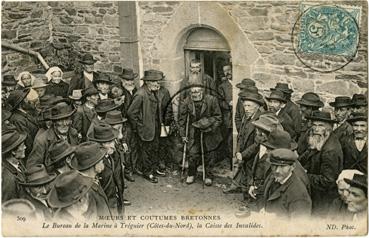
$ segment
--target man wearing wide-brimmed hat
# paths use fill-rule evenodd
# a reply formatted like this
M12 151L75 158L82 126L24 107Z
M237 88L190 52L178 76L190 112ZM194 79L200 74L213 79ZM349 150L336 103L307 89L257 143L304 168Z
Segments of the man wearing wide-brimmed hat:
M44 219L48 219L52 218L52 210L46 202L47 196L50 191L52 182L57 176L55 173L51 174L48 173L44 165L38 164L28 168L25 172L25 181L20 183L22 187L23 186L25 193L23 197L28 200L34 205L36 209L36 213L40 214Z
M362 175L358 174L355 174L352 179L344 179L346 183L348 183L350 186L348 190L348 195L346 200L347 202L347 210L351 213L352 217L352 221L359 222L365 222L365 224L367 220L368 204L368 198L367 194L368 188L368 181L367 176L366 174Z
M9 93L15 90L17 83L15 79L14 75L5 75L3 76L2 85L1 83L4 95L1 96L6 99L9 95Z
M287 101L285 95L282 91L276 90L272 90L269 97L265 97L268 101L268 105L269 111L275 114L281 123L284 129L285 130L290 134L293 139L296 139L298 134L299 134L299 129L298 129L300 125L295 124L292 118L287 112L287 111L283 109L286 107Z
M92 83L97 89L99 93L99 97L101 100L109 98L110 88L114 83L110 76L106 73L100 72L98 75L98 77L95 77Z
M19 132L15 130L10 130L2 134L2 189L2 202L12 199L16 198L20 198L22 194L22 190L19 183L25 180L24 174L25 168L24 166L25 150L26 149L25 142L27 135Z
M31 105L27 97L31 89L30 88L22 90L16 90L10 93L7 101L10 107L11 117L10 115L9 121L14 125L15 125L18 131L26 133L27 137L25 142L27 147L26 152L27 156L31 152L34 138L38 130L38 124L36 119L32 116L35 112L35 109L33 105Z
M343 165L343 169L356 169L364 173L367 173L367 167L368 159L367 161L368 150L367 141L368 125L368 121L367 114L362 113L358 112L353 112L347 120L352 126L353 130L353 136L348 138L345 144L342 146L344 158Z
M307 219L311 214L312 202L307 187L295 173L297 160L298 157L296 153L289 149L281 148L270 151L267 160L269 164L271 172L271 175L268 179L265 185L264 198L264 206L265 212L277 215L281 219L290 219L302 218Z
M108 203L110 208L116 210L120 215L123 211L124 199L123 200L124 183L123 159L117 151L116 142L118 138L119 132L103 121L98 124L94 125L93 129L87 134L88 141L93 141L99 143L107 152L104 161L104 166L105 168L100 175L100 182L102 187L103 187L108 199Z
M159 109L159 102L157 92L160 88L159 81L163 79L163 75L160 71L154 70L148 70L144 72L144 76L142 79L144 82L143 86L138 89L133 98L133 100L127 112L128 118L132 126L132 130L138 134L139 140L139 147L141 151L142 167L142 172L144 177L151 182L155 183L159 182L155 174L159 166L159 162L157 157L160 132Z
M45 161L49 147L52 144L56 141L60 140L64 140L73 145L77 145L80 141L77 130L71 127L72 123L72 115L77 111L71 107L73 106L62 100L49 109L48 114L48 119L51 120L51 127L46 130L38 135L34 140L32 152L31 152L27 161L27 167L36 164L45 164Z
M351 105L353 113L354 112L360 112L366 114L367 114L368 110L368 106L367 99L366 95L362 94L354 94L352 97L351 101L352 105Z
M236 84L236 87L240 89L240 94L242 91L254 93L258 93L258 88L256 88L254 80L248 78L244 78L240 83ZM245 113L244 110L242 102L240 95L237 100L236 110L235 115L235 119L234 119L236 127L237 132L239 132L244 114Z
M333 132L339 140L341 144L342 147L344 144L353 133L352 126L347 122L347 118L348 118L351 112L351 108L352 104L350 97L344 96L339 96L337 97L336 97L334 102L331 102L328 104L334 108L334 113L336 121L336 123L333 128Z
M46 86L47 88L48 84L46 84L44 79L41 76L40 78L36 78L32 87L32 89L33 89L37 92L38 96L39 99L43 97L46 93ZM50 94L49 92L48 94Z
M215 158L214 154L219 147L222 140L220 129L220 126L222 122L222 116L218 101L214 96L204 93L204 89L200 87L192 87L190 93L190 97L187 97L184 102L180 105L179 112L178 121L180 133L184 143L187 143L188 153L188 175L186 181L187 185L194 183L197 172L197 168L202 162L202 156L204 159L205 164L201 165L205 168L205 179L204 183L208 186L212 185L213 174L212 176L213 163ZM188 132L186 135L186 128L188 126Z
M72 94L73 90L80 89L84 89L93 86L93 80L98 76L96 72L94 72L94 65L97 61L93 56L93 55L89 53L85 53L79 61L82 65L83 69L80 73L77 74L71 79L68 91L68 95Z
M89 128L92 122L96 117L97 116L95 108L98 104L99 100L98 90L94 87L90 87L83 90L83 97L82 95L83 104L81 107L77 108L77 110L73 117L73 126L82 136L82 141L86 141L86 135Z
M320 216L326 216L330 204L337 196L337 191L335 182L343 167L343 155L340 143L337 137L332 133L333 125L336 121L332 119L329 112L314 111L311 116L307 118L312 121L311 133L308 138L309 148L304 154L300 155L299 160L306 170L310 180L311 186L311 195L313 203L313 213Z
M76 146L72 146L66 141L62 140L54 142L49 148L48 153L48 154L45 161L45 166L48 172L51 173L61 174L62 173L70 170L70 167L69 167L71 159L74 157L74 153L76 148Z

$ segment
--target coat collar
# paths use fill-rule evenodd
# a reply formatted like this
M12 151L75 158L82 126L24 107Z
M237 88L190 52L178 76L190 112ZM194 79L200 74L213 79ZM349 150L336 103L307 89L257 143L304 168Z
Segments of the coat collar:
M94 119L95 115L95 114L93 110L89 108L84 104L82 107L83 112L86 116L87 118L90 122Z
M196 116L195 106L195 102L191 100L190 101L189 105L188 103L188 108L192 115L195 116ZM207 108L208 107L206 101L205 103L205 98L203 98L202 102L201 100L202 105L201 103L200 118L206 110Z
M287 189L297 177L295 175L293 171L292 174L288 180L283 184L281 184L279 188L278 188L267 198L267 202L268 201L274 200L278 198L282 195L282 193L286 191ZM267 194L272 184L275 182L273 177L269 177L271 178L269 182L266 186L266 188L265 190Z

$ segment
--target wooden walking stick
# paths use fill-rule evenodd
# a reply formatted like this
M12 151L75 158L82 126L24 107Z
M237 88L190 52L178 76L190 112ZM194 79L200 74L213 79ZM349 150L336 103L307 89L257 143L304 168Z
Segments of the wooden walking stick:
M203 173L202 177L203 181L203 190L205 187L205 161L204 154L203 139L203 134L202 130L200 136L201 152L201 156L203 169Z
M181 182L185 181L184 180L185 165L186 159L187 146L187 142L184 142L183 156L182 161L181 179ZM185 132L186 139L188 137L189 123L189 115L188 113L187 118Z

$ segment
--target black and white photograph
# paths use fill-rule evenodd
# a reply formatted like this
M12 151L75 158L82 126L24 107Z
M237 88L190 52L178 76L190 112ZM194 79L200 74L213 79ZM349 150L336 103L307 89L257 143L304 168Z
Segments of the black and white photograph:
M33 236L40 237L63 236L180 236L185 237L226 236L363 236L368 234L368 1L261 1L1 1L1 154L1 222L2 236Z

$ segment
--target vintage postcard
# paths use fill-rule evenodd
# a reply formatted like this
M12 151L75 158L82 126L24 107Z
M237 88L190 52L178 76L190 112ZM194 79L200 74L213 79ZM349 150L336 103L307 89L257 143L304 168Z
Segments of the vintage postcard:
M367 167L368 157L368 1L254 1L1 1L1 128L2 132L1 203L2 236L193 236L365 236L368 231Z

